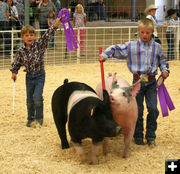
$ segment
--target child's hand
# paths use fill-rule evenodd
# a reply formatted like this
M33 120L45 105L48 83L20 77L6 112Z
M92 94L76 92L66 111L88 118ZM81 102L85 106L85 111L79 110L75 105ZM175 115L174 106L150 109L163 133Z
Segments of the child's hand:
M169 26L165 24L164 23L163 28L167 28Z
M55 24L54 22L54 26L58 28L61 24L62 24L60 20L62 18L57 18Z
M166 72L163 72L162 77L164 80L170 75Z
M101 56L99 58L100 63L102 60L104 63L105 59L105 58Z
M12 81L16 81L17 77L18 76L14 73L12 73L12 77L10 77L14 80Z

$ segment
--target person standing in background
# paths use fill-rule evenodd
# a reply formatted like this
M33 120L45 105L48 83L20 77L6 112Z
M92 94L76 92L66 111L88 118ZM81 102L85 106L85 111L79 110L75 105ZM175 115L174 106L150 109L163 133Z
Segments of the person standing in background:
M19 17L17 9L12 0L7 0L6 3L8 4L9 8L9 25L11 29L13 26L17 28L15 29L22 29L20 28L19 28L18 24L19 25L18 21L19 23Z
M49 0L40 0L38 7L38 12L39 16L38 14L39 18L38 16L39 20L39 23L40 29L48 29L48 20L47 20L49 12L52 10L56 13L56 8L53 2ZM45 31L41 31L41 36L43 35Z
M36 30L36 25L35 21L37 16L37 7L39 3L39 1L34 0L30 0L29 16L29 24L35 28Z
M76 0L71 0L70 4L71 12L71 16L72 18L75 11L75 8L78 3L77 4Z
M155 15L156 13L156 11L158 8L154 6L156 5L152 4L151 5L147 7L144 11L145 14L147 14L146 18L147 18L153 21L153 22L155 26L153 36L154 40L158 43L161 44L161 41L158 37L157 28L155 27L162 27L166 28L169 26L167 25L159 24L157 20Z
M55 24L56 20L56 18L55 14L53 10L51 10L48 15L48 25L49 27ZM56 32L54 32L51 36L49 40L49 48L55 48L55 38Z
M55 4L56 10L56 17L61 9L61 1L60 0L56 0Z
M20 25L24 25L25 9L24 4L23 5L23 0L17 0L16 8L17 8L19 19Z
M101 18L102 20L106 20L106 8L104 0L100 0L101 6Z
M86 25L86 14L84 13L84 9L82 5L80 4L78 4L75 9L75 13L73 15L73 23L74 27L78 28L81 27L85 27ZM80 54L81 56L85 56L84 51L84 41L85 33L85 29L81 29L80 32L80 48L81 52ZM78 30L75 30L76 35L78 34Z
M166 32L166 36L168 45L168 49L167 58L169 60L173 60L175 59L174 50L174 46L176 35L175 37L176 29L177 28L171 27L167 27ZM167 25L170 26L175 26L176 24L175 20L176 16L176 10L172 9L169 9L167 12Z
M2 1L4 0L0 0L0 31L4 31L9 30L9 6L4 2ZM10 53L11 55L10 50L11 52L10 47L10 33L6 32L4 33L0 33L0 44L3 45L4 43L5 47L4 45L5 48L1 48L4 50L5 58L10 58Z

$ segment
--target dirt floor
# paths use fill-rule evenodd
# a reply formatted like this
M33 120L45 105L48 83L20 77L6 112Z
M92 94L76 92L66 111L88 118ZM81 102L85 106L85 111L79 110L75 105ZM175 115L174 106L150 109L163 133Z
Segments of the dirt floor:
M84 149L88 159L82 163L77 156L73 147L66 150L62 150L58 134L53 119L51 109L51 98L54 90L62 84L65 78L69 78L69 81L77 81L84 82L95 88L98 82L101 81L100 68L100 64L84 64L60 66L46 66L46 79L44 93L44 125L41 127L35 124L30 128L25 127L27 116L26 106L25 75L22 68L19 73L15 88L15 114L12 115L13 82L11 79L11 74L9 70L0 70L0 100L1 98L0 107L0 173L5 174L76 174L117 174L121 173L140 174L164 174L165 168L165 159L175 159L180 158L180 80L179 76L180 70L180 62L178 61L169 62L171 72L170 77L166 80L165 84L175 105L176 109L170 112L168 117L162 118L161 112L158 119L157 140L156 138L157 146L153 148L146 146L137 146L132 141L131 148L131 155L128 159L123 159L122 156L124 146L123 141L123 136L121 135L110 140L111 151L107 156L103 156L102 149L99 154L99 165L90 166L91 140L86 138L83 142ZM110 72L116 72L130 83L132 80L132 75L128 70L126 65L123 61L122 63L104 63L105 71L106 76ZM146 115L146 109L144 114ZM68 139L70 140L69 134ZM158 107L160 111L159 104Z

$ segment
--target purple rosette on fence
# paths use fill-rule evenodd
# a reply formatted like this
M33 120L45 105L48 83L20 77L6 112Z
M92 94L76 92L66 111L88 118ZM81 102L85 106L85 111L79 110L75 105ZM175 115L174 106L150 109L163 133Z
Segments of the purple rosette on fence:
M70 13L68 9L64 8L60 10L57 17L62 19L59 20L62 22L64 29L66 40L67 46L67 50L73 50L73 44L76 50L78 47L79 42L78 41L75 33L71 24L69 20L70 16Z

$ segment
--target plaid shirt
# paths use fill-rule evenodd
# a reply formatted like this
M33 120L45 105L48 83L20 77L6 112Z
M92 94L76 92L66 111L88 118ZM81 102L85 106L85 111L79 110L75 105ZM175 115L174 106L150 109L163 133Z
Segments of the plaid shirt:
M48 40L53 33L54 35L54 33L57 28L53 26L51 26L39 39L34 41L31 46L28 50L25 46L25 44L20 48L18 50L15 58L11 65L12 66L10 70L12 73L16 73L17 74L21 66L25 66L25 72L35 72L44 69L44 54L46 49L48 45Z
M176 34L176 29L175 25L177 25L177 23L174 19L174 18L169 17L167 21L167 25L171 27L167 27L166 31L171 33L171 34ZM174 35L174 39L175 38L177 37Z
M113 57L120 59L126 59L127 61L127 65L130 71L134 74L139 74L137 75L145 74L150 75L152 76L157 75L157 70L159 66L162 73L163 72L168 72L169 74L169 65L166 58L165 57L162 52L161 45L152 40L148 43L142 42L140 38L139 40L127 42L124 44L113 45L107 48L101 55L101 56L105 58L105 59Z

